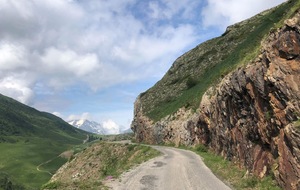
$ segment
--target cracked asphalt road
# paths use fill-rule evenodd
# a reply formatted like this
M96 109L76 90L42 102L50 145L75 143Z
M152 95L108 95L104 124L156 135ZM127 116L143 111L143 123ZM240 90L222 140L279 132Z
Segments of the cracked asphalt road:
M105 184L115 190L229 190L230 188L217 178L205 165L198 155L190 151L167 147L162 147L154 146L154 148L162 152L162 156L150 160L144 163L130 171L123 174L119 180L111 181Z

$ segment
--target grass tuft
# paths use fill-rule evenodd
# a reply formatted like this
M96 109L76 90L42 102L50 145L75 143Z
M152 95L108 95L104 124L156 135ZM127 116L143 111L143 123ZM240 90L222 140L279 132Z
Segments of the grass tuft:
M247 174L246 170L227 160L222 157L215 154L210 151L208 151L206 147L202 145L198 145L191 150L195 152L202 157L205 164L211 169L213 173L217 176L223 181L227 182L235 188L233 189L242 190L254 190L258 189L261 190L279 190L281 189L277 184L275 180L270 176L264 177L262 180L253 175Z
M156 150L148 146L137 145L125 143L126 144L120 144L104 142L100 142L98 141L83 149L75 155L73 159L68 163L63 172L58 174L53 180L44 185L42 189L48 189L53 186L54 189L77 189L75 188L84 189L105 189L105 187L101 182L107 178L117 178L124 172L128 170L136 165L148 160L161 154Z

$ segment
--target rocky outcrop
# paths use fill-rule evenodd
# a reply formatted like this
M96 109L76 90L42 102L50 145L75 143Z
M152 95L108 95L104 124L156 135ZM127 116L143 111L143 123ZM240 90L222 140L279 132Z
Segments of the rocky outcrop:
M263 42L260 55L251 63L244 67L239 68L223 78L219 84L209 89L202 98L199 110L195 113L189 110L180 109L174 114L166 117L156 123L152 121L143 114L141 103L138 98L135 104L135 115L132 125L137 140L152 143L194 144L201 143L206 145L219 154L230 160L236 161L253 173L260 177L270 174L274 175L280 186L286 189L300 189L300 64L300 14L299 12L291 19L286 21L284 27L270 33L268 38Z
M300 35L298 30L300 14L296 14L298 15L285 23L288 24L281 30L271 33L269 37L263 44L263 49L259 58L245 68L241 68L229 75L225 77L215 90L213 95L206 93L202 100L200 107L201 109L200 120L209 130L209 135L210 139L206 144L218 153L231 160L236 160L260 177L273 172L280 185L286 189L300 189L300 154L299 150L300 140L300 129L297 123L300 116Z
M137 100L135 104L135 112L136 114L132 123L132 128L135 133L135 139L139 142L145 142L151 144L173 144L177 146L181 144L188 145L195 144L196 138L194 127L198 119L197 115L193 114L191 110L186 110L183 108L179 109L176 113L164 118L158 122L155 123L147 117L142 114L142 112L137 110L138 107L140 107L139 100Z

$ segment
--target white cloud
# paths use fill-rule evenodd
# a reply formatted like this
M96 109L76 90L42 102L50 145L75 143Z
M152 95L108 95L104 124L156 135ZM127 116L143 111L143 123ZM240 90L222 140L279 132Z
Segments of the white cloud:
M28 66L27 57L27 53L25 48L20 45L18 45L7 43L0 43L0 65L1 71L9 71L27 67Z
M119 134L120 132L120 126L113 121L114 120L109 119L109 120L103 122L102 125L105 130L105 132L106 130L108 134Z
M14 0L0 0L0 92L43 110L52 112L59 111L63 116L72 113L81 113L84 106L90 106L90 102L86 105L82 102L88 97L93 97L93 101L104 102L95 96L89 96L88 93L94 94L101 93L113 86L125 86L138 81L142 84L145 79L151 84L158 80L167 70L175 59L186 51L197 45L202 36L200 21L201 2L193 0L176 1L172 0L153 0L149 1L129 0L114 1L100 0L79 1L71 0L30 0L26 1ZM204 10L204 22L206 26L217 25L222 25L221 18L226 18L230 24L254 13L247 9L255 10L259 7L265 7L274 5L280 0L208 0L208 4ZM118 123L128 126L128 120L123 115L121 123L118 118L122 114L105 117L106 125L114 126L113 122L108 122L111 117ZM120 109L115 102L122 99L112 94L107 102L114 102L115 105L102 108L100 104L98 109L104 109L108 112L114 109ZM88 118L93 115L92 111L84 109L92 115L74 115L69 118ZM128 102L127 110L133 102ZM72 112L67 109L78 109ZM100 112L94 108L93 112ZM79 95L80 97L70 98Z
M53 112L52 114L58 117L62 117L62 114L59 112Z
M50 78L49 83L53 88L62 87L75 83L80 80L85 81L89 84L87 77L88 75L97 73L101 67L101 66L96 55L92 53L88 53L80 55L72 50L66 49L68 50L61 50L51 47L45 50L45 54L41 56L41 66L43 67L40 71Z
M101 112L95 112L93 113L93 117L96 122L103 123L104 121L108 121L112 120L115 123L120 126L120 129L123 125L125 128L129 128L131 124L133 116L133 109L129 108L122 108L114 110L110 110L106 111L104 110Z
M13 0L8 1L6 0L0 0L0 9L1 13L0 22L2 26L6 26L0 28L0 35L1 39L5 38L11 40L16 40L28 43L32 42L32 45L37 45L37 43L42 43L49 42L51 40L55 41L61 34L65 28L71 27L83 17L83 10L74 3L70 3L64 0L46 0L42 1L38 0L23 1Z
M101 125L105 130L107 134L118 134L123 131L122 130L130 128L127 126L122 126L118 124L117 123L115 120L111 119L104 118L96 120L94 120L95 116L93 114L86 112L85 113L74 115L76 114L70 115L66 118L65 119L66 121L79 120L84 120L95 121L101 124ZM64 118L62 114L58 112L53 112L54 115Z
M71 115L67 117L66 121L77 120L92 120L92 115L90 113L86 112L83 113L79 115Z
M258 13L267 9L275 6L285 1L286 0L207 0L207 5L202 9L203 22L204 26L208 27L210 26L214 26L218 27L223 30L228 26L248 18Z
M30 85L27 84L25 83L30 82L25 80L21 78L22 79L12 76L1 79L0 80L0 92L5 95L13 98L21 102L26 104L30 104L34 95L34 93L30 88L26 87Z
M156 7L165 15L157 20L148 20L145 16L137 17L134 12L138 1L134 0L118 1L86 1L46 0L42 1L36 0L26 1L10 0L12 1L1 0L0 10L2 15L0 19L0 56L0 71L9 70L14 73L25 73L35 76L36 81L27 84L24 88L33 89L33 85L43 83L44 86L54 90L67 88L72 85L80 83L90 87L94 91L117 84L139 80L156 75L161 76L177 56L181 54L184 49L192 44L197 37L193 25L168 22L153 25L148 23L160 22L166 19L174 18L184 10L191 10L188 5L191 0L185 0L185 4L164 0ZM5 76L1 75L0 79L5 80ZM142 68L144 72L140 72Z

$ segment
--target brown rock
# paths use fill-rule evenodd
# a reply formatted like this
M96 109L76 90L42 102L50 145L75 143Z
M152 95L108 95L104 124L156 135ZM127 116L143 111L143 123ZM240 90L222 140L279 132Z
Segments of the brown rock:
M132 125L137 141L142 141L150 143L169 143L190 145L200 143L205 144L214 151L228 159L239 163L250 172L262 177L272 172L278 182L284 189L293 190L300 189L300 129L299 125L300 113L300 15L299 11L294 18L286 21L286 26L276 31L273 31L263 43L261 53L254 62L227 75L222 80L216 87L210 89L203 95L198 112L194 113L189 110L181 109L155 123L143 115L141 102L138 98L135 104L135 116Z
M295 151L295 149L299 150L299 145L293 146L292 142L296 143L295 142L295 140L296 140L298 144L300 139L299 138L300 133L299 132L297 133L298 139L290 139L293 132L290 131L292 127L291 125L290 125L285 128L287 129L282 129L280 133L280 139L278 143L279 161L279 166L278 170L279 172L276 177L281 185L282 186L286 189L296 190L300 189L300 176L299 155L299 151Z
M281 29L267 39L263 45L262 55L253 63L242 69L236 71L225 77L222 81L216 88L216 93L210 96L210 98L205 97L204 102L200 105L205 105L205 109L201 110L200 122L204 127L209 129L210 139L209 146L230 160L236 160L243 164L248 170L260 177L263 177L269 173L274 172L276 178L280 185L285 189L300 189L300 129L298 129L292 124L299 119L300 113L299 105L300 103L300 96L299 92L300 86L300 34L296 29L298 25L293 25L293 27L288 26ZM299 24L298 17L294 23Z

